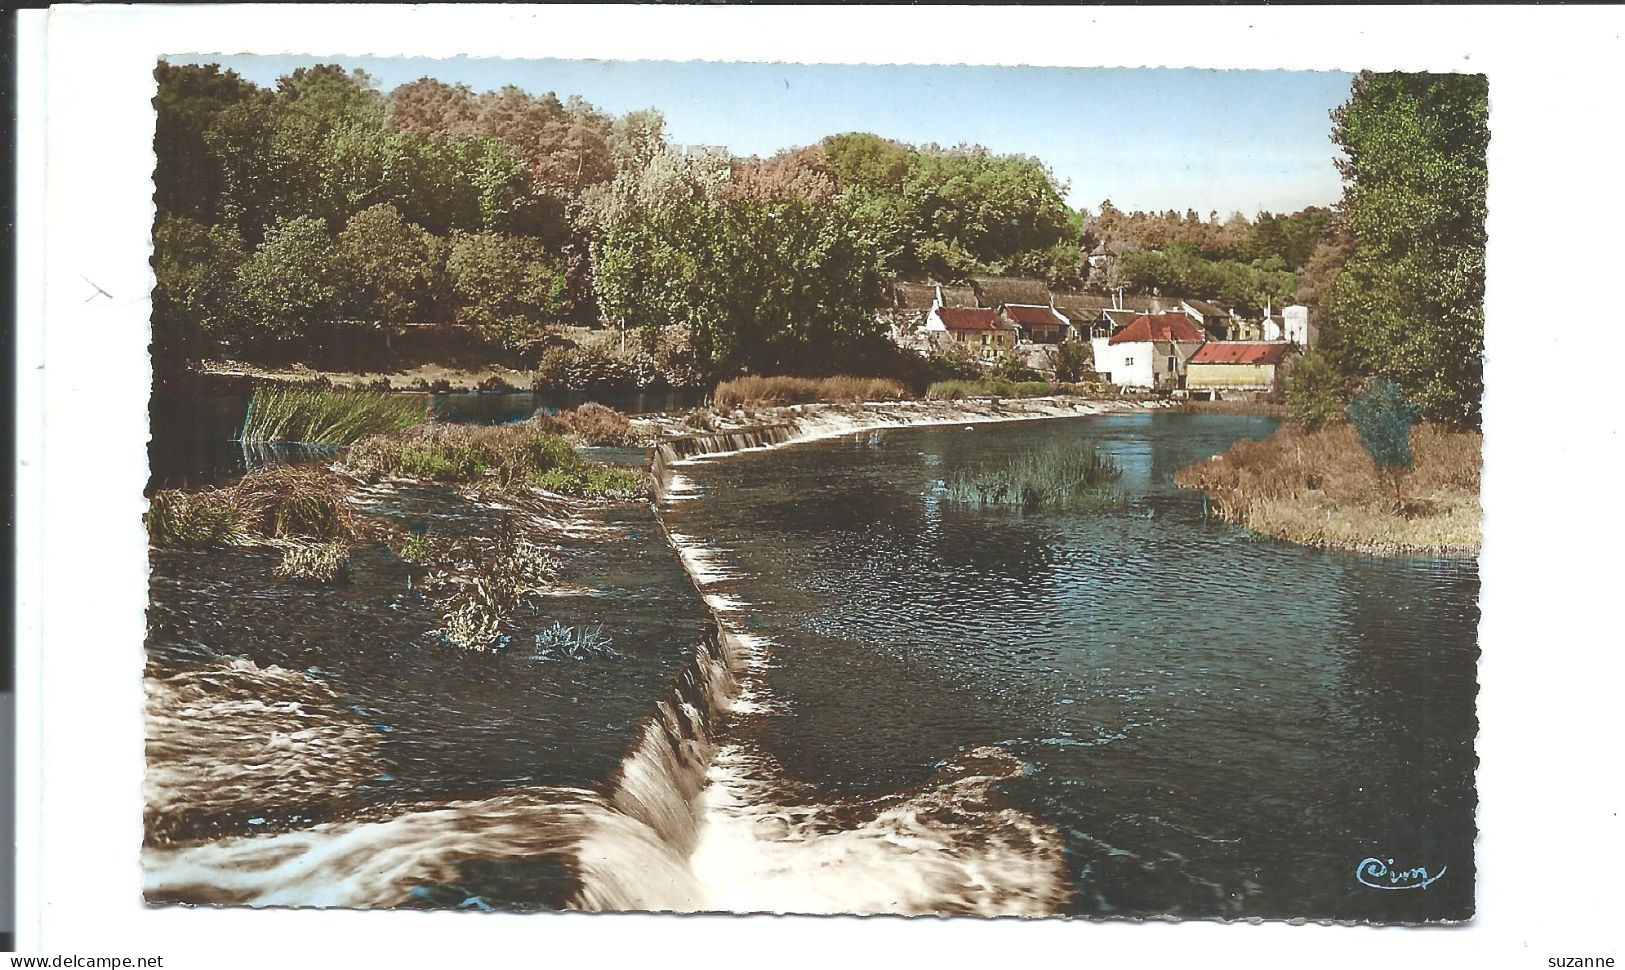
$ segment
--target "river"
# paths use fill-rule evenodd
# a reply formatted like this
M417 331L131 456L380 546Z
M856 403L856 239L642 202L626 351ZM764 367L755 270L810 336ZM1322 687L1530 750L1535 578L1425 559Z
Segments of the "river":
M413 568L382 547L355 553L348 585L320 590L269 584L269 551L155 551L148 653L147 897L152 901L303 905L1022 914L1422 921L1472 915L1477 571L1473 561L1354 557L1258 539L1206 517L1201 496L1172 487L1171 472L1275 427L1259 417L1138 413L973 426L902 429L680 462L659 512L678 557L646 510L622 506L578 516L551 534L566 564L558 594L519 615L511 650L495 657L462 655L427 634L438 618L415 591ZM1118 509L1044 513L956 508L935 487L947 469L1060 439L1087 438L1120 462L1127 501ZM515 514L432 489L384 488L365 501L411 528L488 537L516 529ZM527 640L554 622L602 624L616 652L588 660L537 659ZM1422 890L1381 892L1355 879L1368 857L1445 874Z
M665 511L670 528L691 540L712 577L707 590L763 648L752 716L742 718L726 755L744 795L719 813L760 820L800 809L822 824L789 834L818 862L829 832L871 826L870 865L892 894L911 891L916 853L895 851L895 844L936 839L965 863L933 888L949 909L1129 916L1423 920L1467 918L1472 912L1477 571L1473 561L1368 558L1256 539L1205 516L1202 497L1171 485L1172 471L1274 429L1272 418L1141 413L968 427L899 430L689 463L681 468L683 492ZM1128 503L1107 511L1029 512L952 507L934 486L950 467L1069 439L1088 440L1120 462ZM1447 874L1422 891L1378 891L1356 881L1357 866L1368 857ZM966 798L937 780L969 752L1002 754L989 797ZM1027 900L953 889L989 873L1046 881L1054 848L1063 871ZM786 874L807 868L782 852L745 891L771 901ZM943 808L938 832L880 818L913 798L909 811ZM840 888L814 887L808 899L839 898ZM727 844L736 859L762 839Z

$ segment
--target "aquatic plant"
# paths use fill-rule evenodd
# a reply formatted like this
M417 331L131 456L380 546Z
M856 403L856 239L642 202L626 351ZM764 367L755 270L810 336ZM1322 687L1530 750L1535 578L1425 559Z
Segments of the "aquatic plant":
M508 641L508 637L502 633L503 616L483 606L479 600L470 598L462 601L442 617L442 624L437 631L445 641L454 647L475 652L492 652L502 649Z
M292 541L297 542L351 540L363 537L367 531L350 511L346 481L321 468L312 466L279 466L247 474L233 485L194 492L167 490L154 494L146 519L151 543L160 546L197 546Z
M560 569L560 561L547 549L526 539L509 536L477 557L471 574L456 583L457 592L448 602L448 609L437 632L451 645L475 651L501 650L509 639L503 632L510 616L527 598L543 591L555 580Z
M333 540L358 538L361 530L347 503L348 487L343 480L322 468L311 466L284 466L264 470L246 476L233 485L216 491L228 500L239 516L239 528L252 535L271 539Z
M305 387L262 387L255 389L239 435L244 442L282 442L306 444L347 445L367 435L402 430L429 419L429 400L421 396L372 390L335 391Z
M1091 444L1079 443L1030 450L1000 462L980 463L951 469L943 483L944 493L951 502L979 506L1016 506L1025 509L1068 509L1096 507L1121 503L1123 497L1116 485L1122 474L1114 460L1097 452Z
M532 659L542 660L563 659L577 660L616 657L621 656L614 647L612 639L603 633L602 625L576 627L566 626L555 620L552 626L535 636L536 650Z
M332 583L347 574L349 558L348 549L345 544L336 542L316 545L295 545L285 548L280 563L272 570L275 577L291 581L311 583Z
M768 407L821 402L850 402L903 399L909 395L905 387L890 379L841 376L814 378L748 375L719 383L713 392L712 403L717 408L731 410L742 407Z
M220 500L213 490L197 493L188 493L176 490L166 490L155 493L151 498L148 511L144 517L151 544L162 547L193 547L230 544L239 536L237 511L227 502Z
M433 541L426 535L413 535L404 540L398 549L397 554L401 559L409 562L420 563L426 561L433 549Z

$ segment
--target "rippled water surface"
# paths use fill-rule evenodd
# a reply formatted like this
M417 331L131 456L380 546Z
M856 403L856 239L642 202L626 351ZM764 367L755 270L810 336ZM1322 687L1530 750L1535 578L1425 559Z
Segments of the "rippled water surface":
M424 572L377 542L352 551L348 581L331 586L304 586L275 580L276 550L153 550L148 646L148 844L167 846L295 831L323 822L389 818L412 808L557 786L601 790L619 768L629 743L699 636L703 612L645 507L594 509L552 548L563 563L558 587L514 615L507 651L476 655L450 647L435 633L441 613L419 590ZM369 513L434 536L493 537L511 529L513 509L473 502L444 489L403 487L363 496ZM533 637L554 624L600 627L612 650L600 656L538 658ZM397 895L428 881L413 871L375 897L339 897L349 904L397 904ZM388 844L449 862L451 851L408 832ZM521 905L558 905L556 886L529 887L506 897ZM200 884L213 887L264 862L228 860ZM470 838L457 852L478 856L485 818L456 823ZM325 880L334 884L369 869L364 853ZM317 878L317 888L274 900L299 904L320 902L327 887ZM189 885L183 899L251 900ZM531 799L543 805L560 802L546 794Z
M1472 915L1477 567L1473 561L1365 558L1258 539L1206 517L1202 495L1174 488L1172 471L1274 429L1266 417L1144 413L987 426L898 430L698 462L682 468L698 495L667 509L672 528L703 541L736 577L728 592L744 605L745 627L776 647L763 679L777 706L741 729L805 797L862 798L911 790L969 749L998 748L1022 760L1026 770L995 788L1003 801L1059 831L1071 886L1069 912L1096 915L1424 920ZM1097 512L1027 512L951 507L934 486L957 463L995 458L1060 439L1088 439L1124 468L1125 507ZM1368 856L1447 873L1425 890L1384 893L1358 884L1355 869Z

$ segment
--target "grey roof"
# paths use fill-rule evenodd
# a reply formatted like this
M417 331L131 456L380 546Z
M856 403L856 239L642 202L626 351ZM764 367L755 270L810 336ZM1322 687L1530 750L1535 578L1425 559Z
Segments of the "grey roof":
M1183 302L1190 307L1205 316L1229 316L1228 311L1211 302L1197 299L1185 299Z
M893 281L892 286L893 305L896 309L928 311L935 301L937 285L929 281ZM941 289L945 306L978 307L976 292L969 287L943 285Z
M1051 292L1042 280L1016 277L971 277L970 282L984 307L995 307L1006 304L1049 305Z

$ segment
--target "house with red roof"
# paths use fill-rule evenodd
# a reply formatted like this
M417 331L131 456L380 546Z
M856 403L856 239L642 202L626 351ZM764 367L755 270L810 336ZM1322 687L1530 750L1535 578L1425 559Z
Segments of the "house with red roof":
M939 287L937 297L927 315L924 329L935 341L939 339L962 347L973 356L985 360L990 360L1015 347L1018 334L1016 326L1006 321L995 309L987 308L943 305Z
M1185 375L1186 363L1206 341L1206 334L1183 312L1138 315L1129 324L1110 336L1096 336L1091 339L1095 370L1107 381L1118 386L1150 389L1179 387Z
M1003 321L1016 329L1020 341L1033 343L1056 344L1064 340L1069 324L1068 319L1053 306L1032 304L1015 304L1005 303L999 309L999 315Z
M1275 388L1285 362L1298 348L1290 341L1223 341L1205 343L1188 361L1185 386L1193 392L1210 391L1216 395L1223 391L1269 391Z

